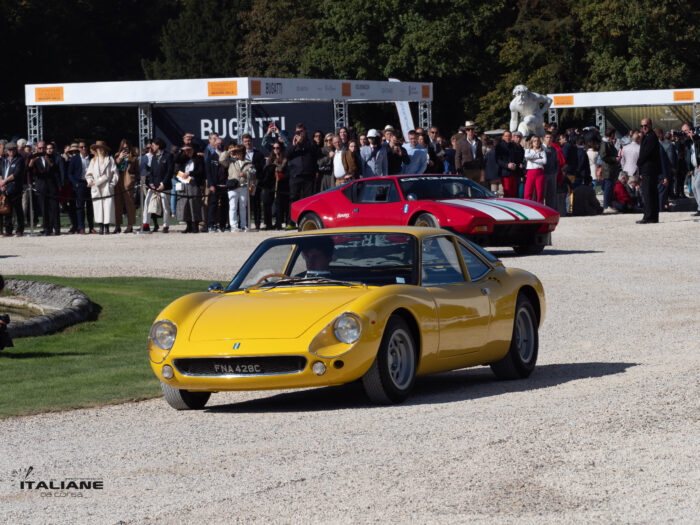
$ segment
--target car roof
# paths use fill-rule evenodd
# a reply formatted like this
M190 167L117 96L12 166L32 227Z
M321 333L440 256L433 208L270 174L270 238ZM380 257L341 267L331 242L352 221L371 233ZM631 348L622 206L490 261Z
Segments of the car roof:
M361 227L353 227L331 228L301 232L295 232L284 234L279 237L311 236L316 235L333 235L347 233L401 233L411 235L419 239L438 234L449 235L455 235L451 232L440 228L409 226L365 226Z

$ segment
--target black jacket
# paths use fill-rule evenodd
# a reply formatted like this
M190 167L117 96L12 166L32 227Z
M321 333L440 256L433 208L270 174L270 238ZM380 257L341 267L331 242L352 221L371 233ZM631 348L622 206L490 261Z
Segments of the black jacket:
M320 153L316 145L307 139L295 145L291 145L287 153L289 176L291 178L300 176L311 177L315 175L318 168L317 161L320 157Z
M173 175L173 156L168 152L162 152L162 153L153 157L151 165L151 170L147 177L147 185L154 185L157 189L162 182L165 190L169 190L172 188L172 184L171 180Z
M656 135L652 130L644 134L640 146L640 151L637 163L640 175L652 175L657 176L661 174L662 170L660 156L660 147L658 139Z
M9 162L10 166L8 176L14 175L13 181L7 184L6 189L7 196L13 196L21 193L24 186L24 175L25 171L24 166L24 159L17 154L12 161L7 157L0 159L0 177L5 178L5 170Z
M192 159L194 162L194 169L192 172L192 176L195 180L197 186L201 186L205 184L206 178L204 171L204 162L202 158L195 154ZM175 175L180 171L184 172L187 165L190 159L182 152L178 157L175 163L174 170Z
M497 145L495 149L495 159L499 169L498 177L516 176L517 170L508 170L508 164L511 163L519 164L516 161L516 153L514 149L515 144L511 142L506 142L501 140Z
M51 157L47 155L43 159L39 157L35 158L32 168L32 176L33 180L37 185L40 190L47 187L59 187L61 183L60 161L55 156Z

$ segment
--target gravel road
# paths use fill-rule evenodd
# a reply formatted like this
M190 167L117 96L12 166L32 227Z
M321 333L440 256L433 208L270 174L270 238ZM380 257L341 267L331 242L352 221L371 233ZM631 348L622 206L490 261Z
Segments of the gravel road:
M540 333L540 362L531 379L497 383L485 367L420 378L413 396L404 405L379 408L365 405L358 385L313 390L214 394L206 411L176 413L163 399L3 420L0 424L0 505L5 523L465 523L657 523L662 522L697 523L700 505L700 286L696 273L700 259L700 222L681 212L662 215L660 225L634 225L639 216L612 215L563 219L554 236L554 245L538 256L516 258L508 251L497 252L506 264L531 270L543 280L548 301L547 319ZM265 233L183 235L169 234L0 239L0 265L3 273L89 276L152 275L227 280ZM82 490L82 497L60 497L65 492L20 490L18 469L35 468L29 479L98 478L104 482L103 490Z

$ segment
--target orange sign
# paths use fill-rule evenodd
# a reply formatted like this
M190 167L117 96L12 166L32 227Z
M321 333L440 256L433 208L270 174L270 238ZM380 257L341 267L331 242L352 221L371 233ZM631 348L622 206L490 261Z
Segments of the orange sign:
M352 96L351 95L351 83L347 82L343 82L342 85L341 92L341 96L348 97Z
M59 102L64 101L64 94L62 85L57 87L35 87L35 102Z
M259 80L251 80L251 95L256 96L262 95L261 94L261 81Z
M556 106L569 105L573 105L574 103L574 96L572 95L567 95L565 96L554 96L553 99L554 97L553 105Z
M208 81L208 97L227 96L237 96L237 81Z
M428 85L423 85L422 88L422 98L430 98L430 86Z
M674 91L673 96L674 101L694 101L694 91L690 90L692 91Z

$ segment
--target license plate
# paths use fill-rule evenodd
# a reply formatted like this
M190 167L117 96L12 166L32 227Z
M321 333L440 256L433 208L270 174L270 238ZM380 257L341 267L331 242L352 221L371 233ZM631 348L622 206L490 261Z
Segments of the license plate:
M218 364L214 364L214 372L218 374L227 375L242 375L259 374L263 373L263 367L259 364Z

